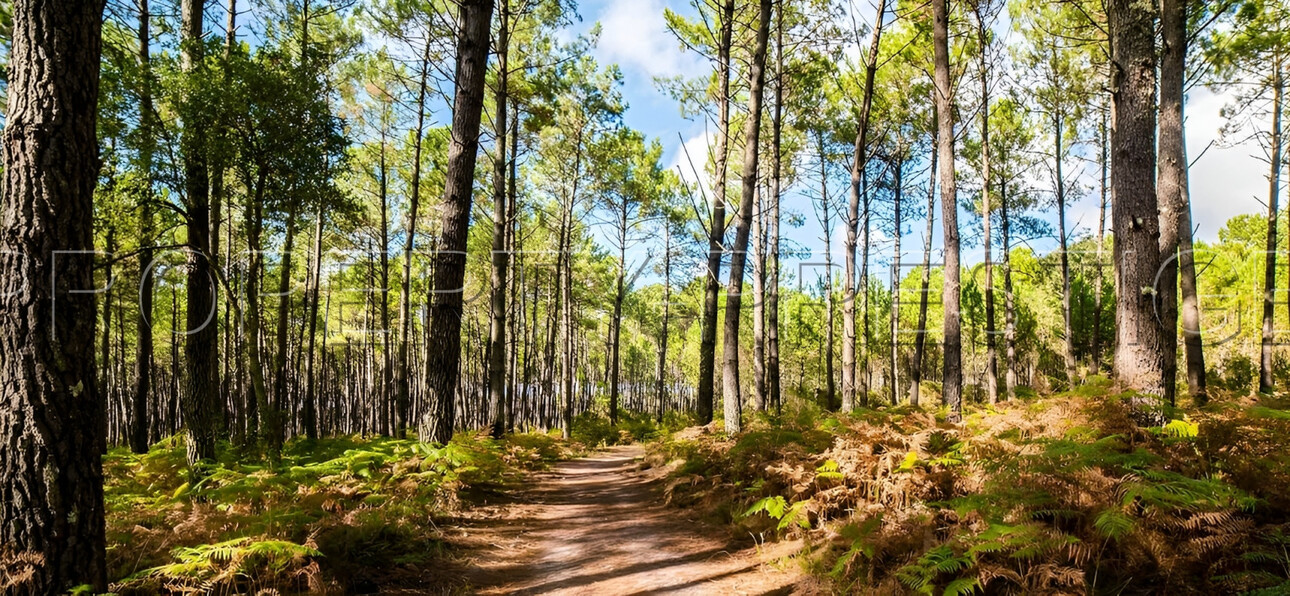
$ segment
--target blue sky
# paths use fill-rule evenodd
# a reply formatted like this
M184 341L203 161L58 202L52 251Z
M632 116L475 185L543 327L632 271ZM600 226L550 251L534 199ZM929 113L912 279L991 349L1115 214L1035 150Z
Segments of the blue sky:
M687 0L584 0L579 6L583 21L575 28L583 32L599 21L603 34L594 54L602 64L619 64L624 77L624 95L630 106L625 118L628 125L662 141L668 166L687 165L679 150L683 138L697 160L707 146L703 123L682 118L677 104L655 86L655 76L700 75L709 67L700 57L683 51L665 27L662 14L665 7L686 14L694 12ZM1219 112L1231 99L1197 86L1190 96L1187 109L1189 154L1196 162L1191 172L1193 215L1199 240L1215 240L1222 224L1233 215L1262 211L1267 189L1265 164L1250 155L1261 152L1255 143L1226 147L1212 146L1224 121ZM822 246L820 229L806 199L789 188L784 208L805 214L806 224L799 228L785 228L787 238L817 252ZM1075 235L1092 233L1097 223L1096 193L1090 193L1068 207L1068 226ZM906 248L920 251L922 222L914 221L906 229ZM964 263L980 261L980 249L965 249ZM1040 240L1033 243L1037 250L1046 251L1054 247L1056 240ZM872 14L868 0L854 0L861 14ZM1055 223L1055 214L1051 208L1040 215ZM834 230L834 240L840 247L841 225ZM1083 183L1093 185L1097 179L1091 175ZM940 227L934 234L939 248ZM788 261L787 266L796 269L796 264ZM960 215L961 224L970 220ZM884 260L889 249L883 247Z

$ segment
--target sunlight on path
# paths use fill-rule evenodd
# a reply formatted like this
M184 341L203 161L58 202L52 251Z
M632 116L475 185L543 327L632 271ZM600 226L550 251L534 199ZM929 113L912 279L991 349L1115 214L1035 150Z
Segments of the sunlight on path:
M636 462L645 452L640 446L615 447L582 459L560 463L552 472L535 476L531 487L522 493L527 502L501 507L495 516L472 530L483 542L468 577L480 594L632 595L637 594L796 594L808 591L796 585L803 577L784 565L765 564L793 553L797 543L767 544L761 550L734 546L722 530L684 519L682 511L662 506L648 476L636 471Z

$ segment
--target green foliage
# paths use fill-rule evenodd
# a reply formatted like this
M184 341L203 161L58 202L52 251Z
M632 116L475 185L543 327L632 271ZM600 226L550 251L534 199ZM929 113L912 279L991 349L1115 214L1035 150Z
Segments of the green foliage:
M308 589L311 581L345 586L382 584L392 566L428 564L443 554L435 518L451 514L458 505L460 492L468 488L485 488L509 482L523 469L539 467L562 455L553 438L536 435L514 435L498 441L476 433L459 433L446 445L430 445L404 439L344 437L287 443L277 465L240 461L233 452L225 449L197 483L187 482L184 447L179 441L164 441L142 456L114 449L105 459L110 576L123 589L151 591L167 585L175 589L227 590L239 585L293 592ZM184 527L176 547L171 529L180 524Z

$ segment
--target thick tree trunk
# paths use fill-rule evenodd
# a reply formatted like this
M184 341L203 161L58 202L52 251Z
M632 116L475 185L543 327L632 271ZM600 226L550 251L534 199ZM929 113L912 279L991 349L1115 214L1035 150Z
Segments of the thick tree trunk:
M434 293L431 304L430 341L427 364L430 404L437 404L436 417L423 416L421 437L444 444L451 439L455 422L454 408L461 356L460 334L468 231L485 83L493 0L464 0L461 5L460 23L457 44L456 88L442 211L442 244L434 259Z
M1161 328L1155 316L1158 290L1153 287L1160 262L1155 167L1156 83L1155 12L1151 4L1130 0L1111 0L1108 5L1112 58L1115 68L1112 84L1112 190L1116 203L1113 211L1114 253L1117 297L1115 374L1125 387L1148 395L1163 396L1164 350ZM1159 417L1143 411L1145 421L1156 421ZM1143 399L1138 406L1150 406Z
M507 163L508 107L509 0L501 0L499 32L497 38L498 70L494 121L496 138L494 169L494 205L491 284L491 318L489 342L489 396L492 401L491 435L500 438L505 432L506 405L505 384L506 375L507 273L510 259L506 247L508 220L506 167Z
M135 382L131 402L131 423L130 442L131 450L137 454L146 453L149 445L148 428L148 398L152 390L153 335L152 330L154 280L152 268L154 235L153 178L153 136L155 132L155 114L153 105L150 48L150 24L151 14L148 0L139 0L139 19L138 28L139 60L142 77L140 87L139 162L142 190L139 200L139 243L138 267L140 274L139 299L139 313L136 323L136 341Z
M31 557L32 564L7 558L0 568L8 595L60 594L82 585L92 586L94 592L106 592L102 454L106 447L106 408L94 371L95 308L93 264L93 194L100 165L96 140L102 0L18 0L12 3L12 44L8 59L8 105L3 137L3 186L0 204L0 424L6 444L0 450L0 540L7 556Z
M858 379L857 374L856 339L857 327L855 301L856 295L856 256L861 200L861 179L868 165L867 141L875 78L878 66L878 54L886 9L887 0L879 0L871 39L865 63L865 77L862 95L862 102L850 174L849 201L846 223L847 233L845 244L845 269L843 303L842 390L842 409L848 413L855 408Z
M696 409L699 424L709 424L713 419L715 383L716 341L717 321L719 314L720 271L724 250L726 223L727 166L729 150L730 104L730 59L734 13L734 0L725 0L721 9L721 30L718 51L718 135L716 147L712 213L709 225L709 240L700 345L699 377L697 386Z
M767 47L772 7L772 0L760 0L759 23L752 55L749 97L749 114L745 129L745 147L742 177L742 198L737 214L736 232L731 259L730 277L727 286L726 312L723 340L724 363L723 368L723 394L726 432L733 434L741 432L742 399L739 358L740 347L739 338L744 272L750 236L754 197L757 189L760 128Z
M208 172L205 155L205 132L198 123L184 127L181 143L184 149L184 172L186 197L188 256L186 288L186 336L184 345L185 383L181 401L186 432L187 457L190 467L200 460L215 458L215 444L220 425L222 402L218 390L218 336L214 318L216 307L215 276L212 270L210 204ZM181 9L183 50L182 67L190 73L202 59L203 14L204 4L201 0L183 0Z
M944 359L943 378L943 402L950 408L949 421L954 424L961 421L962 395L960 297L959 234L957 222L957 190L954 163L954 101L949 69L948 26L947 0L932 0L934 17L933 34L936 98L938 117L938 158L941 165L940 175L943 229L944 263L944 288L942 299L944 313L943 334Z

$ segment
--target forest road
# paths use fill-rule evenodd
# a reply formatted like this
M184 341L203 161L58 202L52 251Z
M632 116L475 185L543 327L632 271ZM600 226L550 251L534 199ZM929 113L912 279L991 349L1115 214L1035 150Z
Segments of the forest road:
M687 519L683 511L663 505L658 486L659 472L639 471L637 461L645 455L642 446L619 446L596 452L589 457L559 463L550 471L529 476L530 483L519 490L518 502L479 508L477 518L463 528L468 550L467 590L479 594L636 595L651 594L780 595L812 592L792 563L774 565L770 562L790 554L798 547L790 543L769 543L758 546L737 545L727 530Z

